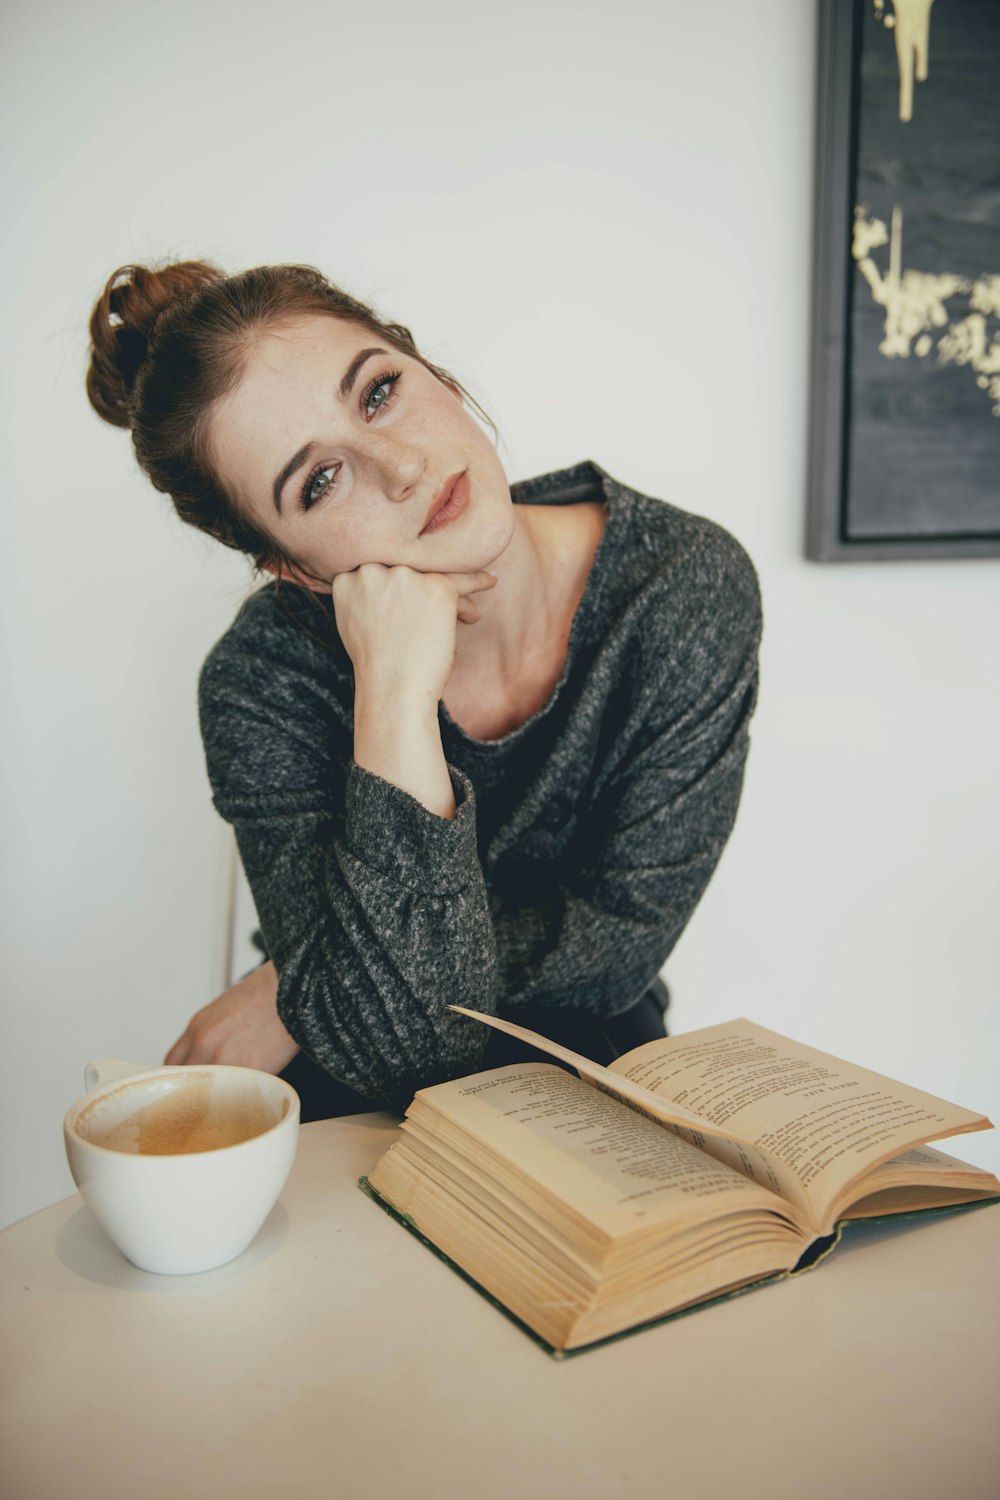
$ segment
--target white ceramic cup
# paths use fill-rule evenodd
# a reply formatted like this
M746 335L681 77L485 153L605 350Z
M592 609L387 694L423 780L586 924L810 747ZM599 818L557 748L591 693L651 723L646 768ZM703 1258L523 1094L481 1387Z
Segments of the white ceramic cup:
M64 1118L64 1139L71 1173L84 1200L112 1241L135 1266L155 1273L176 1274L208 1270L232 1260L250 1244L272 1208L288 1176L296 1151L300 1114L299 1096L283 1079L259 1070L223 1065L152 1067L115 1058L88 1064L84 1082L90 1092L75 1103Z

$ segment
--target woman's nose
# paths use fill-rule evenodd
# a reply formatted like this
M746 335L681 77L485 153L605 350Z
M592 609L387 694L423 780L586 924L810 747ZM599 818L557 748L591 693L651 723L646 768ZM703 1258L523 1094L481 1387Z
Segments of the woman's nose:
M407 477L401 475L394 483L390 482L387 491L390 500L397 503L407 501L416 493L419 487L419 473L411 480Z
M410 449L400 450L388 450L380 456L385 493L391 501L400 502L408 500L420 486L426 469L426 458Z

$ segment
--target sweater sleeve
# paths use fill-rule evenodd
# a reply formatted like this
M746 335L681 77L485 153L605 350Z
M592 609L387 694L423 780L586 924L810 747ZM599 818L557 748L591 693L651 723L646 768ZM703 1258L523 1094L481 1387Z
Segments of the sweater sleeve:
M561 864L545 873L543 898L528 887L524 901L508 897L495 915L500 992L506 1002L572 1006L609 1016L630 1007L653 981L686 926L713 873L733 827L742 790L751 718L757 701L761 608L758 580L749 556L729 534L713 527L709 545L670 580L661 611L646 612L644 659L659 658L658 668L635 693L630 718L635 726L578 809L576 834Z
M447 1010L450 1002L489 1013L531 1002L615 1015L637 1000L670 954L710 879L736 819L756 693L761 616L756 576L749 558L731 538L714 538L638 610L642 660L628 694L628 729L613 735L578 804L576 833L558 857L493 872L488 890L478 850L475 788L462 771L449 764L457 815L445 820L353 761L351 717L319 686L324 676L299 643L277 651L222 642L207 660L199 685L202 732L216 809L233 824L265 941L279 973L278 1012L295 1041L323 1068L364 1095L403 1110L417 1087L477 1069L489 1030Z
M310 1058L357 1091L402 1111L417 1087L474 1070L486 1043L486 1028L473 1027L447 1009L449 1002L491 1012L496 1002L496 945L477 846L475 791L466 776L449 767L457 808L451 821L432 813L406 792L356 765L348 727L338 722L308 670L232 650L220 644L202 669L199 698L203 740L216 809L233 825L267 949L279 973L277 1008L284 1025Z

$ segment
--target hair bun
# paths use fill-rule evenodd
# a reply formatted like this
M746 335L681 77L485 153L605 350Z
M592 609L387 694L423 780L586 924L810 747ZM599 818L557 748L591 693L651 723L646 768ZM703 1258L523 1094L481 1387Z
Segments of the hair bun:
M90 361L85 384L90 403L101 417L115 426L129 428L131 395L156 325L167 309L188 300L209 283L223 279L223 273L208 262L182 260L157 269L135 265L123 265L110 276L93 309L89 325L91 340Z

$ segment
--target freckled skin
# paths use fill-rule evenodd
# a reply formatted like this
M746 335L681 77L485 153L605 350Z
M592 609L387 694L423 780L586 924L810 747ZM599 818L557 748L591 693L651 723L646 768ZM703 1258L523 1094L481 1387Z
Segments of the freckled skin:
M463 405L460 395L417 361L395 351L368 357L349 396L342 402L337 386L357 351L380 343L378 336L344 320L318 315L282 324L257 342L238 387L218 403L209 422L209 448L220 476L240 494L254 524L295 558L310 583L327 590L334 576L373 561L389 566L406 564L421 571L459 572L489 567L510 543L515 523L508 482L492 442ZM454 523L420 539L430 501L449 477L464 469L469 471L470 505ZM273 509L272 480L296 450L311 439L319 445L283 488L281 516ZM318 498L309 510L302 510L298 497L306 476L320 463L329 467L313 488ZM399 381L379 388L362 409L363 394L375 376L400 370Z
M292 579L332 597L338 631L355 666L355 758L359 767L404 790L441 818L454 816L454 790L442 749L437 706L442 696L473 732L493 738L522 722L548 695L562 670L571 617L583 589L597 543L594 517L603 507L515 505L498 454L455 390L413 359L392 351L365 360L348 400L340 401L339 384L358 352L379 342L377 335L338 319L316 316L283 324L256 342L238 387L218 403L209 420L209 450L217 472L246 509L257 530L295 560ZM228 1061L280 1073L299 1049L276 1013L277 973L270 961L198 1011L165 1060L178 1063ZM470 503L454 520L421 538L431 503L451 476L467 470ZM307 441L317 446L283 488L280 516L273 503L273 478ZM299 500L304 483L312 485L316 503L304 511ZM374 385L399 370L397 383Z

